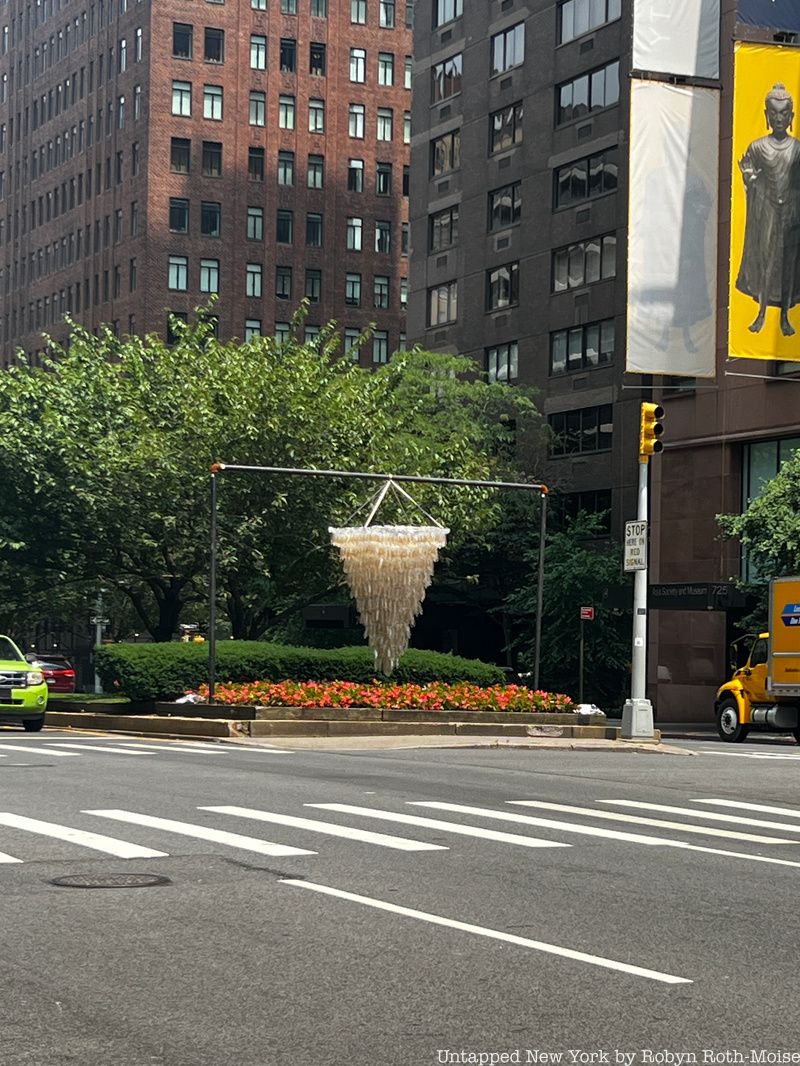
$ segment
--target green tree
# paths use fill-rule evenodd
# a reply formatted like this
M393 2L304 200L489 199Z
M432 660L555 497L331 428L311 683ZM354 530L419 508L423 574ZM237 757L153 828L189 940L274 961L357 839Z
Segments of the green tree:
M257 338L246 344L218 342L202 313L191 326L174 320L177 343L168 347L157 335L119 339L107 330L96 337L76 325L66 347L50 343L43 367L30 366L22 357L0 379L0 477L7 489L0 531L0 571L17 574L19 609L24 606L26 588L55 596L66 582L86 593L101 584L123 593L154 640L168 640L188 610L203 617L208 567L209 469L211 462L405 473L478 479L505 474L510 441L536 438L539 422L533 400L523 391L475 379L472 360L414 350L396 354L390 363L371 372L342 357L336 329L330 324L313 343ZM234 636L255 638L277 620L340 583L340 572L330 548L327 526L344 522L378 486L364 482L230 474L219 477L220 594ZM413 491L420 504L453 529L455 544L492 524L498 515L496 495L479 490L421 486ZM292 325L302 328L302 310Z

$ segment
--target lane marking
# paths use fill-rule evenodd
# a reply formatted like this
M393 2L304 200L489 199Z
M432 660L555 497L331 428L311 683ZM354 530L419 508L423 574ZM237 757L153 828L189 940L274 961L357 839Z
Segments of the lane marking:
M125 745L126 749L131 748L151 754L174 753L192 755L213 755L220 754L227 755L226 751L217 752L205 750L187 750L175 745L167 745L159 746L155 744L151 745L133 742Z
M0 852L0 864L7 863L21 863L24 861L22 860L2 852Z
M800 755L763 754L742 752L734 752L711 750L705 750L702 754L725 757L736 757L767 760L800 761Z
M303 829L405 851L429 851L450 850L445 846L415 841L407 838L387 835L316 820L276 814L271 812L236 806L205 806L198 809L216 813L230 815L283 825L294 828Z
M493 819L560 829L564 831L584 835L606 837L634 843L671 848L796 868L800 868L800 861L783 859L737 852L698 845L675 839L654 837L603 829L550 819L502 812L454 804L429 801L431 802L415 802L410 805L465 813Z
M64 752L54 751L49 747L39 747L28 745L21 743L17 744L11 743L2 743L0 748L11 751L32 753L39 755L52 755L56 757L75 757L75 752Z
M696 799L692 802L735 808L738 808L781 815L794 818L800 818L800 810L784 808L770 805L739 801L712 799ZM781 828L789 828L782 825Z
M83 811L83 813L162 830L173 833L217 843L270 856L313 855L315 852L198 825L146 815L119 809L96 809Z
M535 800L507 801L515 805L602 819L641 825L656 828L665 828L687 833L758 843L779 844L797 843L787 839L702 826L696 826L678 822L640 817L601 810Z
M707 811L653 803L624 800L598 800L601 803L630 808L651 810L683 815L695 818L702 818L720 822L749 825L764 828L778 829L785 832L800 833L800 825L796 826L761 819L730 815Z
M106 745L100 745L59 742L51 742L46 750L50 751L56 747L60 748L75 749L81 752L86 750L134 756L145 756L152 753L134 751L123 748L114 747Z
M571 847L572 845L540 838L496 831L474 826L466 826L454 822L410 815L397 814L390 812L346 804L332 803L306 804L304 806L407 824L503 842L511 844L536 848L548 848Z
M6 812L0 812L0 825L33 833L65 841L122 858L165 857L167 853L99 834Z
M461 931L604 968L668 984L692 984L693 980L552 944L526 938L487 927L472 924L353 893L306 881L291 879L281 879L281 883L361 904L391 913L413 918L436 925Z

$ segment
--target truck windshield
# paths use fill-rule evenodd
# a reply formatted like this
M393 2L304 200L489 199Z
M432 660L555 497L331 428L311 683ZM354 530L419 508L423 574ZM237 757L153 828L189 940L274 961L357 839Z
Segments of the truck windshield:
M19 662L23 661L22 655L12 642L6 637L0 636L0 661L8 661Z

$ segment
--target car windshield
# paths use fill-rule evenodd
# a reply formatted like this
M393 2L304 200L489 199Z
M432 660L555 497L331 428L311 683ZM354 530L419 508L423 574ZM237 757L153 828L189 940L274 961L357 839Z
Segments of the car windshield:
M10 661L19 662L24 661L22 655L12 642L6 637L0 636L0 661Z

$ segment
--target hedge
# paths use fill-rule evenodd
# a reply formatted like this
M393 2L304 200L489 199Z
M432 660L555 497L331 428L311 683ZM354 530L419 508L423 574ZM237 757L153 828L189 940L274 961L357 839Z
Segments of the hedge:
M224 641L217 644L216 679L223 682L281 681L285 680L318 681L343 680L366 683L376 678L372 651L364 646L328 650L245 641ZM95 651L96 669L106 692L125 694L132 700L173 700L208 681L208 644L161 643L105 645ZM505 675L500 667L447 654L410 649L404 654L391 678L392 682L424 684L437 681L452 683L466 681L482 686L505 683Z

